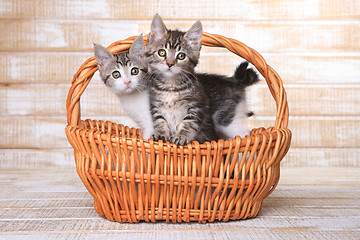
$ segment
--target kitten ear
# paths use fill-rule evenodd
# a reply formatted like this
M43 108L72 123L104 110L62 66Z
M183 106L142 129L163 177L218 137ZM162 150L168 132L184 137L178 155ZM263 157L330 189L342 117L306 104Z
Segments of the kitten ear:
M136 57L142 60L144 59L145 55L145 45L144 40L142 34L140 34L134 41L131 46L129 50L129 54L132 56Z
M106 67L110 62L114 60L114 55L104 47L102 45L94 43L94 52L97 65L100 71Z
M153 17L153 18L151 26L151 29L149 37L149 42L154 43L152 42L157 42L165 38L166 35L168 31L161 17L157 14Z
M193 26L185 33L184 37L185 39L192 48L199 51L201 47L201 39L203 31L202 30L202 25L200 21L198 21L193 24Z

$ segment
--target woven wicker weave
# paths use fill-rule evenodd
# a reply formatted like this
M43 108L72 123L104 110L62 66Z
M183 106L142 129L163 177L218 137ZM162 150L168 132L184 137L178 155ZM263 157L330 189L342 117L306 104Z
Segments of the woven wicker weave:
M74 152L77 172L87 189L94 198L95 209L99 215L112 221L127 222L152 221L163 220L175 222L197 221L203 223L217 220L224 221L255 217L260 210L263 200L276 188L280 175L280 163L290 147L291 133L287 127L289 114L285 89L279 76L257 52L238 41L221 36L203 33L202 45L216 47L224 47L252 63L265 78L277 107L275 127L252 129L250 136L201 144L194 142L185 146L141 139L141 130L106 121L80 120L80 98L97 69L94 57L87 60L74 76L67 100L67 124L65 131ZM125 40L113 43L108 49L115 54L129 49L135 37L131 37Z

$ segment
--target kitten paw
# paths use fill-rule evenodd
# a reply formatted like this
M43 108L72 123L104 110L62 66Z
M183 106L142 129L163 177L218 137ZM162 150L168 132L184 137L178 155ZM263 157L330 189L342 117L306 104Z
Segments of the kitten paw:
M185 145L189 143L191 141L185 137L187 136L173 136L172 138L171 136L170 142L178 145Z
M165 141L165 137L159 134L153 134L152 137L154 141L158 141L161 140Z
M166 136L159 133L156 133L152 134L152 139L153 137L154 141L157 141L162 140L164 142L171 140L169 139L171 138L167 137Z

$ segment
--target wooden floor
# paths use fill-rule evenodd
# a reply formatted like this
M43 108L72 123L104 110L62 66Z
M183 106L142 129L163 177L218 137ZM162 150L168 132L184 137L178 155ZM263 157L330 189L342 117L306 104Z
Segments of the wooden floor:
M83 186L74 169L44 169L36 170L0 169L0 239L148 239L217 239L355 239L360 239L360 168L282 168L280 183L277 188L265 201L259 215L255 219L204 224L192 223L175 224L162 222L156 223L123 224L111 222L98 216L93 207L93 202L91 196Z

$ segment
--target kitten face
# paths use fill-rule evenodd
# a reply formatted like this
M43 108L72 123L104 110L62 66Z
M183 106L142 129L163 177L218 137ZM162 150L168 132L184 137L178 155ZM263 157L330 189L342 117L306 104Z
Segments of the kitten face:
M159 50L153 54L154 61L152 62L152 66L165 75L170 77L177 74L181 73L182 69L186 71L186 68L189 68L189 59L187 56L188 51L183 47L185 46L178 45L178 46L174 48L170 46L170 44L159 45Z
M162 74L170 78L179 74L185 74L193 71L198 62L201 45L202 28L200 22L196 22L186 33L178 31L167 30L160 16L156 15L152 23L149 41L146 51L146 55L148 58L149 66L152 70Z
M144 77L144 69L138 64L130 60L128 54L124 53L115 55L111 62L106 68L101 71L102 78L105 84L109 87L117 94L130 93L136 90L141 90L143 86L142 81Z
M147 67L144 61L144 53L145 47L144 42L142 36L139 36L134 42L129 51L129 53L122 53L114 55L105 48L98 44L95 44L94 48L95 52L95 56L100 75L105 84L117 95L122 94L128 94L137 91L141 91L146 88L145 75L147 71Z

